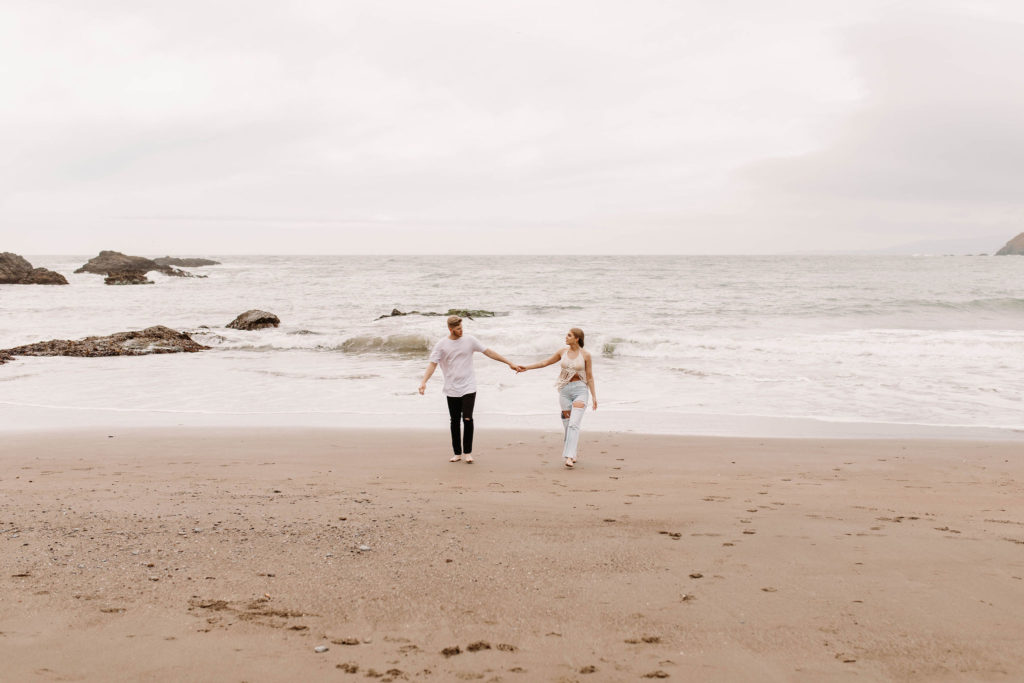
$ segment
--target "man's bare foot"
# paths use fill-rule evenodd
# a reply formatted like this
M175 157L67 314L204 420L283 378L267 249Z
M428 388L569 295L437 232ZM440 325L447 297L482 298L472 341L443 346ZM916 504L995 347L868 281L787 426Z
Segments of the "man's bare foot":
M466 453L465 460L466 461L468 465L474 462L472 455Z
M461 460L461 456L459 455L454 455L454 456L450 458L449 462L457 462Z

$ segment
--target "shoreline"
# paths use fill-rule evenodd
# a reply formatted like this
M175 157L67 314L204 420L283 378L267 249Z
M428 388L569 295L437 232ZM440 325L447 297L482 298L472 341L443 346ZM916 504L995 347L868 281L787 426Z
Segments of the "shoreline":
M895 423L778 416L636 412L602 409L596 412L588 409L583 425L583 433L608 434L621 433L683 437L832 439L889 439L983 441L1024 441L1024 427L1008 427ZM0 407L7 419L0 426L0 434L53 430L56 423L61 430L86 430L94 428L147 429L189 428L224 429L270 428L279 429L318 429L447 430L448 414L441 410L402 413L325 411L319 412L258 412L246 413L94 408L27 405L0 401ZM560 424L549 413L503 414L478 411L476 416L479 428L531 432L559 432ZM645 423L637 427L638 418Z
M0 445L0 646L12 678L196 680L452 680L644 680L661 672L672 680L903 681L1009 680L1024 667L1024 618L1015 607L1024 600L1024 463L1016 443L991 441L720 438L582 432L580 462L572 472L559 467L559 433L478 429L475 464L449 463L445 430L121 428L56 433L8 432Z

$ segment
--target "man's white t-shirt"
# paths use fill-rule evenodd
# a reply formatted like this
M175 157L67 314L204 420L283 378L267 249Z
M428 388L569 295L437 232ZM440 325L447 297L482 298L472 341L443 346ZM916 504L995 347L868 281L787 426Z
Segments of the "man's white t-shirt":
M458 339L442 338L433 348L429 357L429 361L438 364L442 371L444 379L444 395L452 397L460 397L473 392L477 390L473 365L473 353L486 351L486 347L475 337L464 334Z

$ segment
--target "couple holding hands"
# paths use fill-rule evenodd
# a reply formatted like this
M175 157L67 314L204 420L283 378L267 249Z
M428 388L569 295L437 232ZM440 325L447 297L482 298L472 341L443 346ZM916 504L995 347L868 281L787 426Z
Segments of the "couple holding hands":
M584 349L584 331L573 327L567 334L565 340L566 346L544 361L524 366L510 362L500 354L486 347L475 337L463 334L462 318L452 315L447 320L449 334L434 346L429 357L429 362L418 390L421 395L426 391L426 383L440 364L444 380L444 388L451 420L451 435L454 454L450 461L457 462L463 459L472 464L473 412L476 396L476 385L473 367L473 354L478 351L490 358L506 364L518 373L559 363L561 368L557 383L564 434L563 458L565 467L571 469L576 465L580 426L589 396L593 396L592 407L597 410L597 401L592 368L591 354Z

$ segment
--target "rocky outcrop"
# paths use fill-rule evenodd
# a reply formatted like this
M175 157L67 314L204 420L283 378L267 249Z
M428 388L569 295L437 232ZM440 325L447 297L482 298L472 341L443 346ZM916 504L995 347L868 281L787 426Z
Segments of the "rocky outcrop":
M73 272L78 273L85 272L106 275L121 272L140 272L144 274L154 270L169 276L184 277L198 277L167 265L162 265L150 259L143 257L126 255L119 252L106 250L100 252L98 256L93 258Z
M456 315L463 318L473 319L477 318L494 317L497 315L495 312L476 309L450 309L443 315Z
M33 284L56 285L68 285L67 279L62 275L44 268L35 268L25 259L19 255L4 251L0 256L0 284Z
M463 318L471 319L497 316L495 312L483 310L465 309L449 309L446 313L413 311L403 312L396 308L389 314L379 316L378 320L386 318L411 315L432 316L447 316L456 315Z
M1020 233L1015 237L1007 242L1006 245L999 250L995 255L1024 255L1024 233Z
M67 285L69 284L65 277L59 273L45 268L35 267L19 284L61 285Z
M4 351L0 351L0 365L5 363L14 359L13 355Z
M159 265L166 266L188 267L193 268L214 265L220 265L220 262L214 260L201 258L181 258L166 256L152 260Z
M82 357L129 356L201 351L210 348L197 343L187 334L162 326L153 326L140 331L129 331L101 337L89 337L79 340L53 340L7 349L0 352L15 356L71 356Z
M226 325L227 328L242 330L254 330L269 327L278 327L280 323L279 318L272 313L256 309L252 309L243 313L238 316L231 322Z
M105 278L104 283L108 285L127 285L154 284L152 280L149 280L144 272L138 271L117 271L109 273Z

